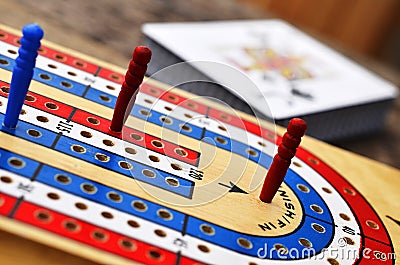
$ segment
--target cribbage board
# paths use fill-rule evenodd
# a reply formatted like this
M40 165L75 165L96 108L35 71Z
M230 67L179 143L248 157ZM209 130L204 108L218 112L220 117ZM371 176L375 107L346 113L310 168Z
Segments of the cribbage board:
M17 128L13 130L2 127L0 134L0 229L11 233L102 264L278 264L395 264L395 252L399 253L399 193L400 173L396 170L306 137L272 203L264 203L259 200L260 187L271 162L271 156L281 138L275 135L274 126L221 105L148 79L142 85L133 109L122 134L111 133L109 128L115 102L125 70L43 41L37 61L34 75ZM2 25L0 33L0 119L4 118L11 75L19 44L19 32ZM64 263L77 259L57 251L54 257L37 254L46 251L45 246L28 247L31 243L13 238L19 244L13 247L0 240L2 264L15 264L28 258L31 264Z

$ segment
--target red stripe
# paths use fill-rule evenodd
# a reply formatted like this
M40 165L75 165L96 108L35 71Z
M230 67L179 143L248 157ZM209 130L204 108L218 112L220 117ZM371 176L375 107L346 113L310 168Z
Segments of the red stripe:
M394 255L391 254L395 252L393 250L391 247L373 240L366 238L365 237L364 248L363 253L360 253L360 255L361 259L359 264L362 265L366 264L369 265L373 265L378 264L376 265L389 264L394 264L395 260L394 259Z
M388 235L382 222L371 206L357 190L346 180L326 164L304 149L302 148L298 148L296 156L298 157L311 167L327 180L332 185L333 185L340 194L345 200L353 211L361 226L362 234L366 236L380 241L390 245L391 243ZM279 143L281 138L277 140Z
M225 112L215 109L210 109L209 113L209 117L216 119L223 122L234 126L242 129L259 136L264 138L264 136L261 131L262 130L260 126L254 123L248 121L239 117L239 116L229 114ZM262 129L265 130L267 129Z
M107 119L97 116L81 110L77 110L71 120L80 124L96 130L116 137L121 139L123 135L124 140L128 141L151 150L190 164L195 165L197 164L197 158L199 157L199 153L195 151L179 146L175 144L150 135L144 133L140 131L136 130L132 128L124 127L122 133L118 133L112 132L109 128L111 122ZM184 155L179 155L179 150L183 150Z
M70 115L72 112L74 108L70 106L54 100L48 98L33 92L28 92L24 104L28 105L41 110L58 116L67 119ZM0 87L5 87L9 88L9 84L4 82L0 81ZM0 90L0 96L8 97L8 93L5 93L1 88Z
M99 71L98 76L113 82L118 83L116 84L122 85L124 79L124 75L120 73L118 73L108 69L103 68ZM120 87L119 85L118 87Z
M38 206L27 202L22 202L14 217L16 219L57 234L80 242L91 246L117 255L128 259L147 264L175 264L176 260L176 254L172 252L157 247L122 235L93 225L88 223ZM95 236L95 233L105 236L102 240ZM71 223L75 228L71 230ZM66 227L70 227L68 230Z
M11 196L7 195L3 193L0 193L0 215L4 215L5 216L9 215L15 205L17 201L17 199Z
M62 63L73 67L87 72L92 74L96 73L99 67L96 65L84 60L77 57L72 56L62 52L42 45L40 48L39 53L41 55L48 58ZM0 40L6 42L10 44L18 47L20 46L18 42L20 39L20 37L4 31L5 30L0 30Z
M207 106L191 99L186 98L175 93L170 92L154 86L145 83L140 87L140 92L147 94L154 97L159 98L163 100L173 104L196 112L200 114L205 115L207 111Z

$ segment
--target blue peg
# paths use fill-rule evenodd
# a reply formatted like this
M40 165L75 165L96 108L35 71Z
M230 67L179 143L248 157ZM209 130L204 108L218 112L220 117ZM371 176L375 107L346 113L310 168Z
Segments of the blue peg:
M38 52L37 52L40 46L40 41L44 34L40 26L36 24L29 24L22 29L23 36L20 41L21 46L18 51L19 54L15 62L12 75L6 112L4 120L4 126L8 128L16 128L19 116L32 78Z

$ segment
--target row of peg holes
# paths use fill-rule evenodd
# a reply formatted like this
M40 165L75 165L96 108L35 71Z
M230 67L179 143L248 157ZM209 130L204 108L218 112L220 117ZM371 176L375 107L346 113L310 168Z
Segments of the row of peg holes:
M109 162L109 157L105 155L101 154L96 154L96 159L103 162ZM40 137L41 134L38 130L31 129L26 132L33 137ZM80 153L85 153L86 149L78 145L74 145L72 148L73 151ZM183 149L179 148L174 148L175 153L183 157L187 156L187 152ZM164 147L163 143L157 140L153 140L151 143L154 147L158 148L162 148ZM59 107L54 103L48 102L44 104L48 109L55 110ZM104 139L103 142L104 145L111 147L115 145L113 141L108 139ZM45 123L49 121L48 117L42 116L37 116L36 119L41 122ZM182 170L182 168L179 164L171 163L171 167L175 170ZM91 138L92 134L86 131L82 131L81 135L86 138ZM125 169L131 169L131 165L128 163L120 163L120 166ZM161 160L157 156L151 155L149 159L154 162L158 162ZM132 148L126 148L125 151L131 154L136 154L136 150ZM28 94L26 100L32 102L36 101L36 98ZM88 118L89 122L97 124L97 121ZM131 137L134 139L139 140L138 136L141 138L140 135L136 135ZM22 114L26 114L26 111L22 110ZM0 100L0 106L3 104ZM8 91L7 88L3 90Z
M160 149L164 148L164 144L161 141L157 140L152 140L151 142L152 146L156 147L156 148ZM179 156L185 157L187 156L187 152L184 149L180 148L175 148L174 150L176 154L181 155ZM143 137L140 135L136 133L131 133L130 136L131 139L135 141L143 141ZM87 120L90 123L94 125L99 125L100 123L101 122L97 119L93 117L88 117ZM81 134L83 136L87 138L91 138L92 136L90 132L84 132L83 135Z
M74 220L70 219L65 219L62 224L64 229L71 233L78 233L81 228L79 224ZM118 242L119 246L126 251L133 251L137 250L137 246L134 241L126 238L121 238ZM93 230L90 236L92 239L103 243L108 240L108 234L101 230L97 229ZM50 213L44 210L38 210L33 214L38 220L44 223L48 223L48 222L52 221L52 217ZM149 258L158 260L162 258L162 254L156 250L150 250L146 253ZM128 220L128 225L135 228L140 227L133 224L137 221ZM155 230L156 235L158 233L163 235L162 230Z
M53 58L57 60L57 61L64 62L66 61L66 57L63 55L56 53L53 56ZM84 68L88 67L86 66L88 65L84 62L78 60L74 60L74 64L79 67ZM121 77L114 73L110 73L110 78L116 81L121 81ZM48 51L42 47L41 46L38 50L38 51L40 54L44 54ZM9 36L8 35L4 33L0 33L0 39L5 39ZM15 43L19 45L21 43L20 42L19 38L18 38L14 40ZM13 50L12 50L7 51L13 54L16 54L17 52ZM50 64L49 67L51 67Z
M48 102L44 103L44 105L47 109L52 110L58 110L59 108L59 107L56 103L52 102ZM28 95L30 94L26 95L25 100L29 102L34 102L38 99L32 95ZM10 88L7 86L3 86L0 89L2 89L0 90L6 94L10 94L9 93Z
M179 181L175 178L171 177L167 177L166 179L165 177L165 182L169 185L173 187L175 187L179 186ZM110 157L106 155L100 153L96 153L94 158L102 162L106 162L110 161ZM120 167L121 168L127 170L132 170L134 166L130 163L126 161L119 161L118 163ZM77 153L85 153L86 149L83 147L79 145L71 145L71 150ZM150 169L144 169L142 172L143 175L150 178L153 178L157 175ZM182 168L179 164L172 163L171 166L174 170L182 170ZM154 159L157 159L159 162L159 158L155 156L149 156L149 159L153 161L158 161Z
M173 124L173 120L167 117L161 115L160 120L160 121L168 125L172 125ZM181 124L179 125L181 129L187 132L191 132L193 130L192 129L189 125L185 124ZM223 137L215 137L215 140L219 143L225 145L228 143ZM141 115L149 117L151 116L151 113L144 109L142 109L139 111ZM258 154L256 151L252 149L247 149L249 150L246 150L249 155L254 156L258 156ZM218 129L222 131L227 131L227 130L224 126L220 125L219 124ZM261 147L265 147L266 145L264 142L260 141L258 143ZM168 106L164 106L165 110L172 111L172 110L173 109ZM193 117L192 115L185 113L185 117L189 118L189 119ZM147 103L152 104L152 101L148 99L144 99Z
M110 161L110 157L106 155L100 153L96 153L95 156L96 159L102 162L108 162ZM79 145L72 145L71 147L72 151L76 152L77 153L86 153L86 149L83 147ZM131 170L133 167L131 163L124 161L120 161L119 164L120 167L127 170ZM149 169L146 169L147 174L143 172L144 175L148 177L155 177L155 173ZM171 168L175 170L182 170L182 168L179 164L173 163L171 163ZM160 160L157 156L151 155L147 158L153 162L159 162ZM134 154L137 152L132 148L125 148L128 153ZM148 172L153 172L151 173Z

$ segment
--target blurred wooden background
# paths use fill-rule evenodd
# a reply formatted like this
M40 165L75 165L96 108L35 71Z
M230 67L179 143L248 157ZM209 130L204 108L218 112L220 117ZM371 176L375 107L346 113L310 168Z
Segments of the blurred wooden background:
M45 30L45 39L124 67L128 64L133 47L141 43L141 24L147 22L193 21L239 19L264 19L274 17L281 17L359 62L365 66L400 86L399 62L399 27L400 21L399 0L285 0L224 0L214 1L192 0L71 0L0 0L0 23L20 29L27 23L38 22ZM394 166L400 168L400 99L397 99L388 117L387 125L380 134L338 143L342 147Z

